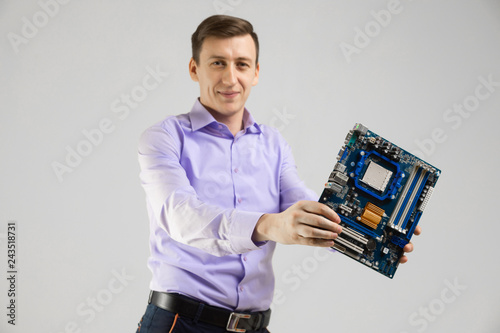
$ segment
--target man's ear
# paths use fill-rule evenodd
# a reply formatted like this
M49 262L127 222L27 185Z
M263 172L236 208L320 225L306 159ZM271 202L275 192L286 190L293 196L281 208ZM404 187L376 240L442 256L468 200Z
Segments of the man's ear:
M260 65L258 62L255 69L255 76L253 80L252 85L253 86L257 85L259 79L259 75Z
M196 82L199 82L197 70L197 65L194 59L192 58L191 57L189 64L189 73L191 77L192 80Z

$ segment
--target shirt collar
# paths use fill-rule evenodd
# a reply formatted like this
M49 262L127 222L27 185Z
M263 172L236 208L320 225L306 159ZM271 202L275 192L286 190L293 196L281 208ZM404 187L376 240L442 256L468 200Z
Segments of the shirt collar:
M190 118L192 131L196 131L209 125L214 123L219 124L215 119L201 103L198 98L190 111L189 116ZM254 119L248 110L246 108L244 109L243 120L244 128L247 133L251 133L260 134L261 130L260 126L254 121Z

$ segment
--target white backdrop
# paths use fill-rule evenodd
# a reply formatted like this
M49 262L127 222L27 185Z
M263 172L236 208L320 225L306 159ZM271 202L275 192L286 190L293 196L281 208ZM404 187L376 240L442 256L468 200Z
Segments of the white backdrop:
M411 150L444 171L421 223L423 234L414 238L415 248L408 264L400 267L393 281L345 257L301 246L278 246L274 261L277 281L271 332L500 332L497 241L500 228L498 221L498 129L500 98L500 1L491 0L408 0L266 1L262 0L134 1L129 0L89 1L48 0L32 1L4 0L0 2L0 150L0 319L0 332L133 332L146 307L150 273L145 264L148 254L148 224L143 191L139 184L136 152L139 135L144 129L168 115L188 112L198 94L198 86L189 79L187 68L190 52L190 36L205 17L219 12L250 19L261 39L260 79L247 105L259 122L277 126L293 148L300 175L319 195L347 131L358 121L407 150ZM9 324L10 284L7 264L8 222L16 221L16 326Z

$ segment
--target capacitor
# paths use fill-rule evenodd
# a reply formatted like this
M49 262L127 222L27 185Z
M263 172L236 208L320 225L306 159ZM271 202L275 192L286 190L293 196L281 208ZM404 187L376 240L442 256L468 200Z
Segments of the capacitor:
M373 239L369 239L366 245L366 248L370 251L371 251L375 250L376 246L376 241Z

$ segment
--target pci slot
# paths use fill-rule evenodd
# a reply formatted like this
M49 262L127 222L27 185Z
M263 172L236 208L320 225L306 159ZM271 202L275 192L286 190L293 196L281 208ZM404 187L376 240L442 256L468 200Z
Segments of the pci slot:
M378 238L379 236L374 232L349 219L344 216L340 215L339 216L341 220L341 221L345 223L354 229L358 230L359 232L370 236L374 238Z
M344 246L353 250L360 254L361 254L365 251L360 247L358 246L353 244L340 236L336 238L334 242L337 242Z
M337 243L333 243L335 244L331 247L335 250L346 255L351 257L356 260L358 260L360 256L359 253L356 252Z
M353 210L353 209L343 204L340 204L339 206L339 210L344 210L347 214L351 214Z
M345 253L346 249L346 248L336 243L334 243L333 247L331 247L338 251L342 253Z
M357 241L365 245L368 243L368 239L367 239L360 234L346 227L344 229L343 227L341 234L348 236Z

